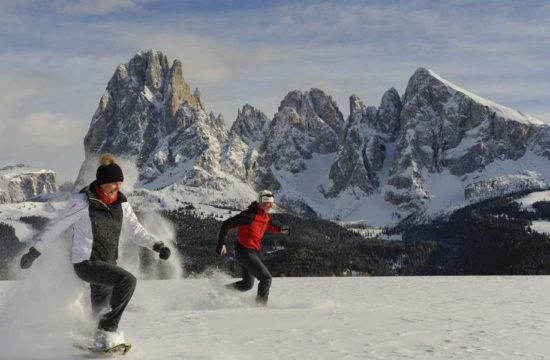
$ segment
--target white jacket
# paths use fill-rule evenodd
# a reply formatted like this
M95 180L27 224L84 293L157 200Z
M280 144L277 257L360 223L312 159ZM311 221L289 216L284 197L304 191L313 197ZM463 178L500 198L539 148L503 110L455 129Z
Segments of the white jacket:
M38 251L42 253L49 243L59 238L62 233L72 227L72 263L75 264L90 259L93 244L92 225L90 220L88 199L85 193L79 193L71 197L66 206L58 216L51 220L47 228L41 233L34 246ZM145 230L138 220L129 202L124 202L121 204L123 211L123 228L127 230L130 236L137 245L152 249L153 245L160 240Z

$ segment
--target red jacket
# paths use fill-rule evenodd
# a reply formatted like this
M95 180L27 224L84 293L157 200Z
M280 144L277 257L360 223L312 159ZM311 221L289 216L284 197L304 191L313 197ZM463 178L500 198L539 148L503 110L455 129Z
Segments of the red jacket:
M218 240L219 243L225 243L229 230L236 227L238 228L238 232L237 243L244 247L253 249L259 252L261 248L261 244L265 231L268 230L273 233L280 233L281 227L272 224L270 216L259 207L257 202L253 202L247 210L243 211L237 215L226 220L222 224L219 235Z

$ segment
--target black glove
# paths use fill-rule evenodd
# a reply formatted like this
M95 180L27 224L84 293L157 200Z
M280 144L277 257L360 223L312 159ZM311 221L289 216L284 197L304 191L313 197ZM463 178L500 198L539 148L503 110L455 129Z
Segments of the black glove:
M24 254L21 258L20 262L20 266L22 269L26 269L30 268L32 264L41 254L40 252L33 247L31 247L26 254Z
M216 253L222 256L224 256L227 252L227 250L224 242L218 242L218 244L216 248Z
M154 251L159 253L159 255L160 259L165 260L166 260L170 257L171 253L171 251L163 242L159 241L160 242L155 243L153 247L153 249Z
M284 235L289 235L290 233L290 228L288 227L282 227L280 233Z

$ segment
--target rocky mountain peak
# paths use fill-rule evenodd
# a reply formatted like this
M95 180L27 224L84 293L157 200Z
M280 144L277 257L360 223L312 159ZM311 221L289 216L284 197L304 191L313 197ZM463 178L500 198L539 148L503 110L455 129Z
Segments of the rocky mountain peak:
M477 171L481 171L487 166L497 160L516 160L524 156L528 148L530 135L542 123L526 115L492 102L467 91L427 69L419 68L410 79L403 100L403 107L401 113L401 127L396 154L393 164L389 184L399 190L386 192L386 199L392 203L409 209L421 207L422 203L432 198L432 194L425 186L425 177L429 174L438 174L447 170L455 176L462 176Z
M344 126L344 121L343 116L337 106L335 101L329 96L319 89L314 88L305 96L309 95L309 100L312 105L313 109L317 115L327 123L336 133L340 133Z
M204 110L201 100L195 97L190 88L184 80L181 60L180 61L176 59L170 69L167 81L167 86L163 94L166 100L164 102L168 117L166 126L168 132L175 130L178 125L178 112L182 105L189 107L197 111ZM200 97L200 92L198 94Z
M352 94L349 99L350 107L350 118L354 118L355 117L357 113L362 111L364 107L364 103L363 102L359 97L358 95Z
M265 139L269 131L271 121L269 119L263 112L249 104L245 104L242 109L238 109L237 117L231 128L231 132L238 134L245 143L253 148L258 149Z
M140 70L139 68L145 68L145 86L149 87L152 90L161 90L166 79L166 74L169 68L167 57L162 53L155 50L150 50L144 53L138 53L130 62L130 66L135 65Z
M279 107L279 112L283 112L285 108L293 109L302 121L295 124L307 128L314 126L314 122L322 121L331 127L336 133L340 133L344 126L344 119L335 102L332 98L321 90L313 87L311 90L304 93L297 90L291 92L286 95Z
M162 90L170 68L167 58L163 53L155 50L149 50L147 51L140 51L133 56L128 63L119 65L111 81L108 87L112 89L117 88L119 89L124 86L126 88L131 87L136 90L140 90L145 86L153 92ZM130 80L130 84L126 83Z
M312 158L314 154L326 154L336 152L339 146L339 138L344 126L343 116L332 98L319 89L312 89L308 92L292 91L282 101L271 125L269 135L269 142L266 142L264 157L267 164L274 164L277 169L283 169L295 173L302 171L306 168L306 160Z
M156 178L172 167L183 161L197 157L204 153L205 149L214 148L219 149L219 145L213 142L226 141L227 131L222 117L206 113L198 89L193 94L184 79L181 61L176 59L170 67L167 57L157 50L139 51L128 63L118 66L101 99L85 139L85 149L86 159L81 169L76 185L87 184L85 179L92 176L83 169L96 167L93 159L102 153L107 152L133 159L137 164L142 180L149 181ZM210 159L217 159L215 155L210 154Z
M385 92L382 98L381 103L377 111L377 123L376 128L383 133L388 135L391 142L395 141L399 135L400 127L400 116L402 109L402 103L399 95L396 89L392 87L392 88Z

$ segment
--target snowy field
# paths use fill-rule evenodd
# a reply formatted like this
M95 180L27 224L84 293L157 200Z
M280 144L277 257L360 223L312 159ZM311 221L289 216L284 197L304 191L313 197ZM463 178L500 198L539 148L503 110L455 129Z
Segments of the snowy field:
M550 359L550 277L408 277L374 278L274 278L270 302L267 308L256 307L253 301L254 293L236 294L224 292L221 285L231 280L222 274L215 274L212 278L162 281L140 281L134 298L121 323L126 337L134 346L127 359L385 359ZM55 281L35 282L38 276L32 275L24 281L0 282L0 359L86 359L95 358L70 347L76 333L85 331L86 295L76 279L63 281L63 285Z

